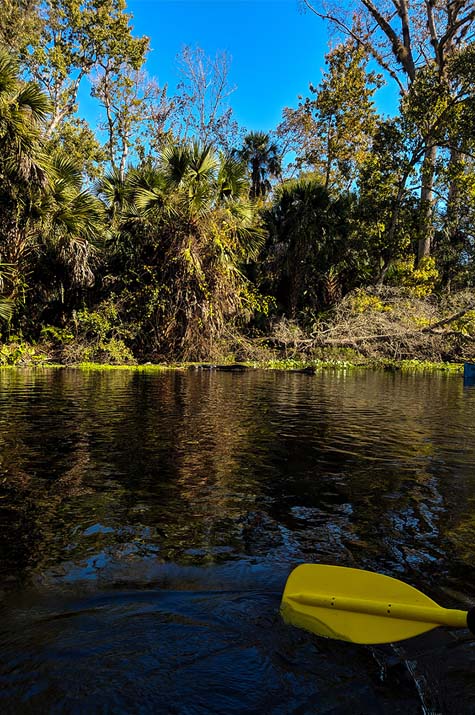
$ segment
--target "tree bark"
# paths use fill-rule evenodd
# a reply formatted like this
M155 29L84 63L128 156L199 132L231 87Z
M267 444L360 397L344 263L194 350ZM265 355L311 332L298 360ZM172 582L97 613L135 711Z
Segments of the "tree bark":
M436 145L431 143L427 147L424 156L422 171L422 181L420 203L420 212L419 235L417 257L418 265L423 258L430 256L432 243L433 233L432 215L433 213L433 190L435 170L435 165L437 154L437 149Z

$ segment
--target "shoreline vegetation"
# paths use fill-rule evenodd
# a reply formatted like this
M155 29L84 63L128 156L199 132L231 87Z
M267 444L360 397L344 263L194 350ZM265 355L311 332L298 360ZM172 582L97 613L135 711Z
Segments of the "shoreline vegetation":
M441 299L434 296L417 297L411 289L370 289L353 291L305 331L298 322L282 318L274 323L266 334L246 334L242 331L229 331L224 339L217 343L204 359L174 360L147 354L141 359L111 330L98 335L49 328L43 331L38 342L27 341L14 335L0 345L0 367L72 367L88 370L116 370L125 369L147 371L178 369L243 372L248 369L284 370L312 374L319 370L368 368L411 371L430 370L449 372L462 372L464 362L471 361L475 355L475 294L466 291Z
M319 372L330 371L366 370L368 369L377 370L409 372L438 372L454 374L463 373L464 363L437 363L428 361L412 360L393 361L381 359L381 360L357 364L341 360L292 361L278 360L261 363L240 363L218 364L199 363L139 364L112 365L100 363L81 363L70 365L46 362L37 362L29 364L0 364L0 370L45 369L55 370L70 369L85 371L105 372L109 371L154 372L186 371L191 370L206 372L222 372L243 373L248 371L259 370L314 375Z
M283 107L281 123L266 133L239 126L227 101L229 58L222 54L211 61L200 48L184 48L180 62L183 78L174 95L146 75L150 38L134 36L132 18L123 0L8 0L0 20L0 365L186 366L190 364L266 366L299 370L326 367L457 365L475 358L475 78L474 11L469 1L441 3L436 13L431 3L378 8L371 2L358 2L353 25L347 27L343 6L329 22L340 30L325 58L325 68L294 107ZM88 83L100 120L95 127L78 113L79 85ZM391 82L400 102L390 118L377 111L377 91ZM310 12L320 14L318 4L304 3Z
M255 370L296 373L311 375L328 370L358 370L367 369L409 372L441 372L454 374L463 372L464 363L447 363L413 360L392 361L384 359L355 363L342 360L320 360L308 361L276 360L260 363L225 363L221 364L203 363L153 363L115 365L100 363L81 363L68 365L37 360L31 363L0 364L0 370L23 369L71 369L102 372L111 371L161 372L194 370L204 372L221 372L242 373Z

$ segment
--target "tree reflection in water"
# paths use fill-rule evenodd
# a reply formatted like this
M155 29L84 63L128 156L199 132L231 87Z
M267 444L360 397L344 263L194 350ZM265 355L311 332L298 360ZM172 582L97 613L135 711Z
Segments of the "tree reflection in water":
M161 373L0 370L0 537L4 598L13 621L18 597L37 605L44 587L49 594L59 588L118 589L182 591L244 591L263 605L256 618L261 621L273 614L266 628L282 629L277 616L279 596L289 570L300 561L316 561L367 568L402 577L447 606L468 605L475 595L473 520L475 448L473 413L475 391L464 390L459 378L365 372L308 375L253 371L242 374L186 372ZM396 651L374 649L370 655L387 673L387 680L378 686L380 695L359 695L405 709L396 692L398 677L423 684L425 702L443 712L462 683L467 699L475 694L470 674L471 651L465 637L441 631L404 644ZM277 692L283 689L281 638L289 637L284 628L271 648ZM349 664L348 682L373 677L353 661ZM119 597L121 607L137 613L133 595ZM189 618L196 602L188 601L180 618ZM315 647L307 636L292 634L309 648ZM247 616L239 612L237 621L244 630ZM302 674L295 662L290 668L297 680ZM334 645L324 657L335 658ZM107 622L93 626L103 632ZM418 689L407 696L412 704Z

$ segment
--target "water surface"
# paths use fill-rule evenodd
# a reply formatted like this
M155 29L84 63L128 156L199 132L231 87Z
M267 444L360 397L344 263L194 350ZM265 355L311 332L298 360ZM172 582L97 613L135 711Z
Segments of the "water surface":
M465 631L438 630L395 645L372 648L321 639L283 624L277 611L287 575L299 562L318 562L372 569L408 581L447 607L468 608L475 600L475 388L464 388L461 377L374 372L328 372L314 376L260 371L237 374L193 371L165 373L0 370L0 565L2 576L0 608L0 709L6 713L265 713L305 715L312 713L475 713L475 643Z

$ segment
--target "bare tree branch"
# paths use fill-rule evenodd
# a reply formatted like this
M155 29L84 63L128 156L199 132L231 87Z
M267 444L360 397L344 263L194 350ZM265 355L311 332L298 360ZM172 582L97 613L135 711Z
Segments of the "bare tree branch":
M411 82L415 79L415 67L413 59L410 41L409 22L407 8L405 0L401 0L399 14L402 24L402 28L403 42L398 36L388 21L379 11L371 0L361 0L362 3L370 13L381 29L389 40L391 44L394 55L403 66L405 71Z
M342 32L353 39L371 55L385 72L396 82L400 90L401 94L405 94L406 88L404 84L401 80L396 71L392 69L381 53L379 53L374 44L369 41L368 36L364 37L356 33L354 29L347 24L334 14L320 12L311 4L309 0L302 0L304 4L309 10L322 19L330 22Z

